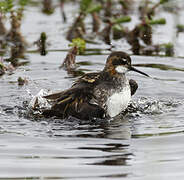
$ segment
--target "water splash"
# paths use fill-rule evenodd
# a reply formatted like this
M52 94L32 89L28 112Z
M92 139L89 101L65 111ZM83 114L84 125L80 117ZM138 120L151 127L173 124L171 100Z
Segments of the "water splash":
M156 99L149 97L142 97L138 99L133 101L132 102L129 106L127 111L129 115L134 117L139 116L141 116L141 114L154 115L158 115L164 113L170 112L171 111L175 111L178 106L182 104L182 101L180 101L172 99Z
M47 109L51 108L51 104L49 104L49 102L44 98L42 97L47 95L52 92L48 91L50 90L41 89L38 93L38 94L35 95L31 100L28 106L30 108L34 110L38 110Z

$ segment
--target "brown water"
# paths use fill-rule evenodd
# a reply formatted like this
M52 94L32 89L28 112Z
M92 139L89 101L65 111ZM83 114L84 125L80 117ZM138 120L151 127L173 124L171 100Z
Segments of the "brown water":
M128 77L136 80L139 84L139 88L136 94L133 98L133 104L137 109L134 113L130 113L125 117L118 117L108 121L88 122L71 119L67 120L47 119L38 120L27 115L27 111L24 107L25 100L29 102L32 97L42 89L50 89L53 91L62 90L68 88L76 78L69 76L65 71L58 68L67 52L55 51L49 52L47 56L43 57L36 53L28 53L26 54L31 63L26 66L20 67L11 75L6 74L0 78L0 179L6 180L11 179L23 180L28 179L50 179L54 180L59 179L85 179L89 180L118 179L145 180L184 179L184 145L183 141L184 137L184 96L183 92L184 84L184 73L183 58L177 58L132 56L133 64L137 65L139 69L151 75L153 79L147 78L138 74L133 73L129 73ZM48 33L52 49L59 49L67 48L68 42L63 39L63 35L64 25L60 24L60 16L59 12L50 17L52 21L48 21L48 17L31 8L27 11L27 19L22 28L30 43L39 37L38 33L49 30ZM103 68L107 55L94 55L92 56L77 56L77 62L89 61L91 64L83 64L78 68L86 72L98 71ZM19 88L16 81L19 76L28 78L29 84ZM39 14L39 19L32 18L34 13ZM34 28L30 29L30 23ZM163 64L156 67L155 64ZM107 50L102 52L109 53Z

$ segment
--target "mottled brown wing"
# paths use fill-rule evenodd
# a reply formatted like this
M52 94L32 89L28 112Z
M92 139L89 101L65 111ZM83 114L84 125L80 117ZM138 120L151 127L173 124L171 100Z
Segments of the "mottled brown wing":
M69 89L63 91L57 92L46 96L42 96L45 98L49 100L58 101L60 101L66 98L67 98L72 95L76 95L81 93L85 91L85 90L90 88L90 83L89 85L85 83L79 82L77 83L76 83Z
M45 96L43 97L50 100L56 100L64 96L64 97L69 95L67 94L71 94L76 91L80 89L81 91L84 88L88 88L89 85L89 87L93 86L93 84L97 83L97 82L100 78L100 74L98 73L90 73L83 75L83 76L73 83L72 88L68 89L69 90L62 91L55 93Z
M48 116L58 116L64 118L69 116L73 116L78 118L81 119L89 119L92 117L102 118L104 115L104 109L97 105L88 103L90 102L90 101L93 97L93 89L95 85L99 83L100 75L99 73L89 73L84 75L76 81L70 89L60 92L46 96L44 97L50 100L54 100L55 102L51 109L52 110L47 110L43 113Z
M98 83L101 76L100 73L88 73L84 75L76 81L74 82L73 86L76 86L78 84L83 84L84 83L89 85L90 87L93 83L93 86Z
M53 116L57 116L63 118L70 117L68 116L73 116L80 119L84 119L87 120L95 117L96 118L103 118L105 113L104 109L97 105L89 103L93 96L92 92L91 94L91 89L90 87L86 88L88 87L84 88L72 88L62 94L56 101L50 110L45 110L43 113L43 115L48 117Z

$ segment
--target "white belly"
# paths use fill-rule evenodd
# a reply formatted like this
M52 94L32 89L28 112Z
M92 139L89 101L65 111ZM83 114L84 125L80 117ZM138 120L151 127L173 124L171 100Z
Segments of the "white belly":
M124 87L122 91L118 93L114 93L113 95L109 97L106 103L107 107L107 112L110 117L113 117L117 115L121 112L126 109L131 99L131 95L130 86Z

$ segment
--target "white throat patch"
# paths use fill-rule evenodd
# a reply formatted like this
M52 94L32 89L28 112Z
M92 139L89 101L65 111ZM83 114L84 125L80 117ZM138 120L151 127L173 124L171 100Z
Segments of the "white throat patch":
M128 70L129 69L121 65L117 66L115 69L118 73L122 73L125 74Z

